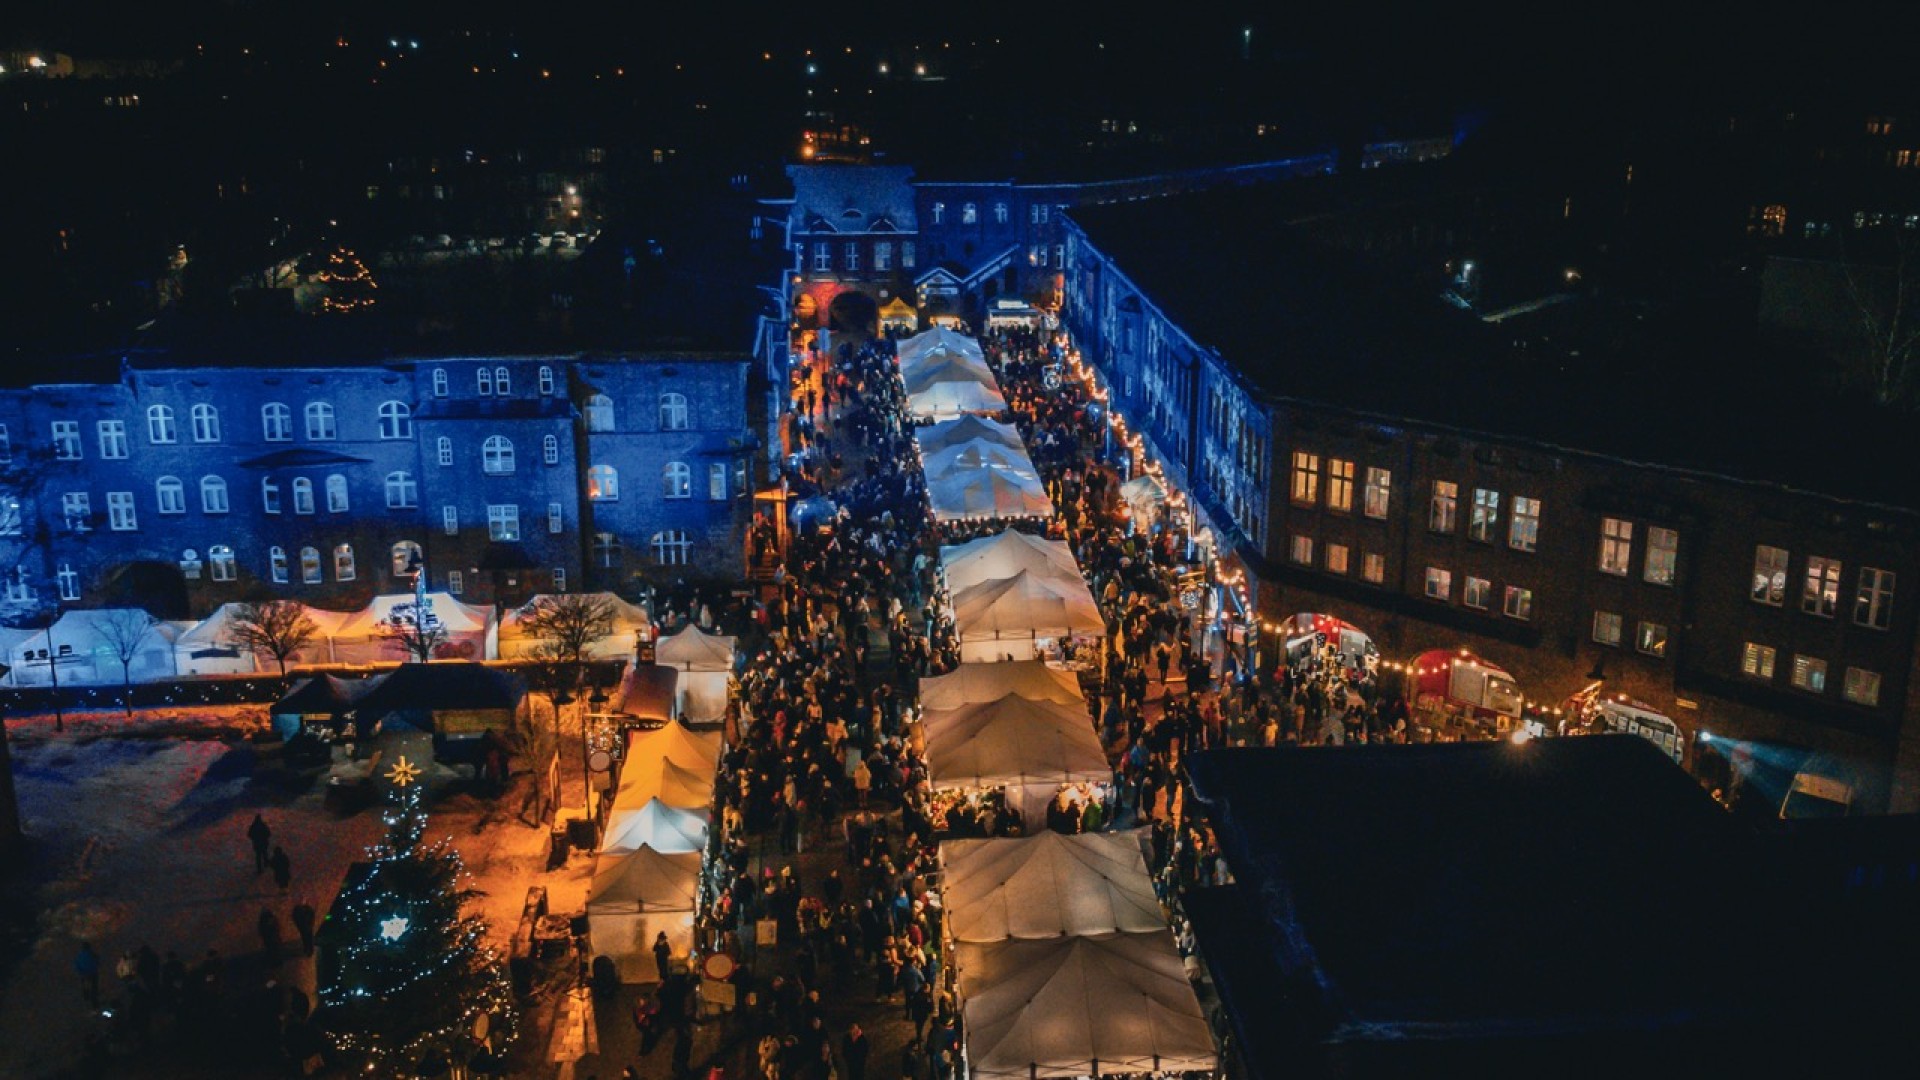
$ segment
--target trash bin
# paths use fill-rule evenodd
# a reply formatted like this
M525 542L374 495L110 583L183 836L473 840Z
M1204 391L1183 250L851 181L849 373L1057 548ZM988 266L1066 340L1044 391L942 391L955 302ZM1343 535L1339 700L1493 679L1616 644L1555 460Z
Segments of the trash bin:
M554 870L564 866L571 850L569 830L562 828L555 828L550 835L550 852L547 866L547 870Z

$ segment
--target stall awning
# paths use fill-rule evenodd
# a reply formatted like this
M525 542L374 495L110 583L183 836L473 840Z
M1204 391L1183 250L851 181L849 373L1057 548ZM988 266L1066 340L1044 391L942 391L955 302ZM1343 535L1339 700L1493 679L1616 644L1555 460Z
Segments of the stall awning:
M655 664L630 666L609 706L611 714L645 722L653 721L666 722L673 721L679 674L676 669Z
M1047 830L1025 837L954 840L941 844L943 899L949 931L955 941L969 943L1156 931L1167 926L1144 856L1145 828L1070 836Z

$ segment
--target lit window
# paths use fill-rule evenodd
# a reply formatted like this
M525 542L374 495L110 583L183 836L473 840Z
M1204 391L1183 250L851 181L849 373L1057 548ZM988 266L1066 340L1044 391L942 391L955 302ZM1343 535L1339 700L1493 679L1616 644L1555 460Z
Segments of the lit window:
M1789 554L1787 550L1759 544L1756 548L1751 596L1754 601L1776 607L1783 605L1786 588Z
M1444 601L1450 600L1451 580L1451 571L1433 567L1427 567L1425 573L1425 595L1429 598Z
M1385 565L1384 554L1369 552L1363 554L1363 561L1362 578L1370 583L1379 584L1384 583Z
M349 502L347 481L343 474L330 474L326 479L325 483L328 511L332 513L343 513L349 510Z
M692 542L684 530L665 530L653 534L651 541L656 561L661 565L674 566L687 565Z
M314 513L315 509L314 487L311 479L304 477L294 478L291 485L294 513L305 515Z
M305 417L306 439L311 440L324 441L336 438L335 411L329 402L312 402L305 407Z
M978 223L978 212L976 204L969 202L962 205L962 225L972 225Z
M1748 641L1744 646L1742 655L1741 668L1743 674L1763 680L1769 680L1773 678L1776 662L1777 650L1771 647Z
M388 473L385 479L385 491L387 507L391 509L405 509L414 508L417 504L417 483L410 473L403 471Z
M237 579L235 557L231 545L217 544L210 547L208 553L208 562L211 580L229 582Z
M153 444L171 444L177 442L177 428L173 410L167 405L153 405L147 411L149 441Z
M662 471L662 496L667 499L690 499L691 472L689 467L684 463L675 461L667 464Z
M1317 501L1319 478L1319 459L1318 455L1296 450L1292 456L1292 476L1291 497L1294 502L1304 505L1312 505Z
M379 426L379 438L386 440L408 439L412 437L412 428L410 410L405 403L397 401L388 401L380 404L377 411Z
M487 438L483 444L483 472L489 475L499 475L510 474L515 471L515 456L512 442L503 436L495 435Z
M933 224L938 225L942 224L946 207L943 202L936 202L932 204L931 209Z
M1458 492L1458 484L1450 481L1434 481L1430 505L1429 527L1432 532L1452 534L1456 527Z
M1623 519L1603 518L1602 543L1598 567L1602 572L1623 576L1629 572L1633 524Z
M1825 693L1827 664L1824 660L1796 653L1793 659L1791 675L1791 683L1795 688L1815 693Z
M1519 620L1531 620L1532 590L1508 585L1504 592L1503 612L1506 616Z
M662 393L659 400L659 420L661 431L676 431L687 430L689 423L688 399L681 393Z
M1464 606L1479 610L1487 610L1491 585L1487 579L1467 575L1464 581L1462 602Z
M1882 682L1880 673L1849 666L1845 671L1843 682L1843 696L1848 702L1866 706L1876 706L1879 702Z
M269 549L270 577L274 583L287 583L289 579L289 567L287 555L285 549L279 546L274 546Z
M183 482L174 476L162 476L156 482L156 509L159 514L185 514L186 506Z
M1842 565L1839 561L1823 557L1815 556L1809 558L1803 591L1802 608L1804 612L1831 619L1836 614Z
M1592 635L1594 641L1605 645L1614 646L1620 645L1623 633L1623 618L1619 613L1596 610L1594 613Z
M271 478L263 478L261 486L263 511L268 514L281 514L281 495L279 483Z
M1327 470L1327 509L1342 513L1349 513L1351 509L1355 465L1352 461L1337 459L1329 459Z
M1349 567L1349 549L1346 545L1336 544L1329 544L1326 548L1326 569L1330 572L1338 574L1347 574Z
M449 571L447 575L447 591L453 595L461 595L464 590L464 574L460 571Z
M267 403L262 408L263 437L267 441L287 441L292 438L291 411L284 403Z
M556 436L550 434L543 437L542 450L543 462L547 465L554 465L559 463L560 456L559 451L559 442Z
M520 539L518 506L513 504L490 504L488 508L489 538L495 541L514 541Z
M79 460L83 457L79 425L78 421L52 421L51 428L56 460Z
M1666 652L1668 636L1667 626L1647 621L1641 621L1638 625L1636 640L1636 647L1638 651L1651 656L1664 657Z
M133 492L109 492L107 496L110 529L114 531L132 531L138 527Z
M1644 580L1650 583L1665 585L1673 585L1676 571L1678 538L1675 530L1651 526L1648 531L1647 550L1643 571Z
M1528 552L1537 551L1541 506L1540 500L1523 496L1517 496L1513 499L1509 529L1509 544L1512 549Z
M432 392L435 397L446 397L449 393L449 377L447 371L443 368L437 368L432 371L431 379L432 383Z
M178 563L184 579L197 581L201 578L203 565L196 550L192 549L186 549L182 553Z
M87 532L92 526L89 492L65 492L62 497L62 508L66 529L75 532ZM16 521L18 517L16 508L15 515Z
M552 396L555 392L556 386L554 369L550 366L542 366L537 370L537 385L539 394L543 396Z
M225 479L210 475L203 478L200 483L203 512L209 514L223 514L229 512L228 488Z
M308 584L320 584L323 580L322 566L320 554L317 548L309 546L301 549L300 557L303 583Z
M1313 562L1313 549L1314 543L1312 537L1301 535L1293 535L1290 539L1290 558L1294 563L1311 566Z
M728 472L728 465L723 462L714 462L709 465L708 499L712 501L723 501L727 498Z
M409 577L420 570L422 563L422 549L417 542L403 540L392 545L390 549L390 564L392 576L400 578Z
M1468 536L1472 540L1489 543L1493 542L1499 509L1500 495L1498 491L1475 488L1473 494Z
M451 467L454 462L453 440L445 435L436 439L436 459L439 466L444 467Z
M217 410L211 404L194 404L190 411L190 417L193 441L197 443L214 443L220 441L220 428Z
M618 501L619 493L617 470L607 464L593 465L588 472L588 493L591 501L602 502Z
M130 456L125 421L115 420L105 420L97 423L97 441L100 457L104 459L124 459Z
M1895 578L1894 572L1870 567L1863 567L1859 575L1853 619L1856 624L1882 630L1889 629Z
M878 272L887 272L893 270L893 243L886 241L875 242L874 251L874 270Z
M605 394L596 394L588 399L586 411L589 432L612 432L615 426L613 400Z
M356 569L354 555L351 545L343 543L336 546L333 552L334 572L336 581L346 582L354 580L356 576Z

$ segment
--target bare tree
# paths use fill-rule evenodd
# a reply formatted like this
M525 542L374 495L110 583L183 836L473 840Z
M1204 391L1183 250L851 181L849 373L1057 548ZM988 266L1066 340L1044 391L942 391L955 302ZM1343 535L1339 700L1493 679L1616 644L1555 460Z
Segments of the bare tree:
M614 606L605 596L586 594L543 595L531 603L520 621L524 630L542 644L553 658L576 666L583 663L592 646L612 635L615 616Z
M1900 229L1893 234L1891 263L1882 265L1878 261L1861 264L1848 256L1843 243L1841 263L1849 296L1871 370L1875 399L1882 404L1893 404L1905 395L1914 363L1920 356L1920 242L1910 230Z
M274 599L261 602L245 602L236 606L226 632L226 643L254 654L268 654L277 661L281 676L285 677L288 659L311 641L319 629L306 612L304 605L292 600Z
M118 608L99 612L91 620L92 628L108 646L123 668L123 707L127 715L131 716L131 688L130 665L142 646L153 633L158 620L145 610L137 608Z
M432 660L439 648L450 640L450 634L443 624L423 610L417 608L412 614L397 616L382 626L381 635L388 643L401 650L411 660L424 663Z

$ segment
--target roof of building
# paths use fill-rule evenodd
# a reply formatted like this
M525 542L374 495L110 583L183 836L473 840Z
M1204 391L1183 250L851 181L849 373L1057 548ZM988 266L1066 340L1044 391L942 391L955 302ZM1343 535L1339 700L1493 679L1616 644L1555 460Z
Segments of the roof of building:
M511 674L472 661L436 661L429 663L405 663L369 680L373 685L357 699L357 708L364 713L375 716L398 710L467 710L514 709L526 691L520 680Z
M799 165L788 168L794 187L794 199L789 219L797 231L861 233L876 231L916 232L918 228L910 180L915 170L904 166Z

